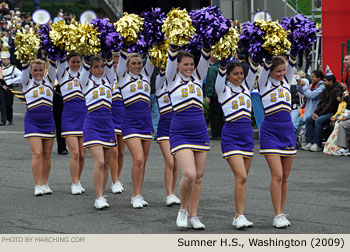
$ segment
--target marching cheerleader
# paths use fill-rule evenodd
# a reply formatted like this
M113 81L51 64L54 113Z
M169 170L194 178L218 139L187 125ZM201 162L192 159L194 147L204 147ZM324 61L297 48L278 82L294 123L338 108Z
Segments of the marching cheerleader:
M238 228L249 227L254 224L247 220L244 214L244 208L246 192L246 182L248 173L253 155L254 142L253 131L251 125L251 96L250 91L252 90L256 76L258 64L252 61L247 77L244 81L244 72L242 66L238 63L229 62L226 69L227 60L220 61L219 73L217 77L215 88L218 95L218 99L222 107L225 117L226 122L222 130L221 145L223 156L227 161L231 168L235 176L234 199L235 197L235 216L232 225ZM225 82L227 78L227 85Z
M273 57L270 55L266 57L264 66L260 74L258 82L259 92L261 96L265 112L265 117L261 127L260 136L260 154L264 155L270 168L271 176L270 191L275 214L273 221L273 226L277 228L281 228L291 225L284 213L284 210L288 188L288 178L296 150L296 142L293 124L291 118L291 100L290 85L294 72L297 50L292 49L289 58L287 67L283 59L279 57Z
M153 134L153 130L151 114L149 105L150 103L150 78L153 71L153 66L148 58L144 67L142 65L142 59L140 55L135 53L130 53L129 56L123 48L120 52L120 57L117 69L117 76L119 83L119 87L121 91L125 108L125 112L122 125L123 139L132 155L133 161L132 171L133 193L131 200L132 208L142 208L148 204L141 195L141 189L144 177L146 164Z
M86 58L84 60L84 67L80 78L82 90L84 95L88 112L85 118L83 128L83 139L84 137L83 147L88 148L94 160L94 182L96 193L95 207L98 209L102 209L109 206L106 199L103 196L103 194L108 176L109 161L111 154L111 148L115 146L115 134L111 114L112 92L112 87L114 80L114 72L112 66L112 61L111 57L105 60L99 56L95 56L90 59Z
M158 126L158 133L157 142L158 142L164 158L165 162L164 178L166 190L167 195L165 200L166 206L171 206L176 204L180 204L180 200L174 193L176 185L177 179L177 163L174 156L171 155L169 139L169 132L171 121L173 116L173 112L171 103L169 97L165 80L165 72L161 70L160 74L156 78L156 93L160 114L160 118Z
M112 148L112 152L110 160L110 171L112 179L112 183L111 188L112 193L122 193L124 189L122 184L119 180L123 165L124 161L124 157L125 143L123 142L122 129L121 131L124 112L124 108L123 99L120 90L118 86L118 81L115 75L115 79L113 87L112 100L112 118L114 125L114 129L116 137L117 146ZM116 73L118 62L119 62L120 54L119 52L113 52L112 55L114 72Z
M49 60L49 67L47 77L44 77L45 71L45 62L39 59L37 59L30 62L30 64L23 64L22 69L22 74L21 78L22 90L25 97L27 110L24 121L25 134L24 136L29 142L32 152L32 168L35 184L34 196L40 196L44 194L51 194L52 192L47 183L51 166L51 154L55 133L55 128L52 109L53 97L53 89L56 73L56 62Z
M204 229L205 225L199 220L197 214L202 184L202 177L204 173L206 159L209 148L209 137L203 112L203 101L202 86L209 64L209 50L202 48L201 58L196 69L194 67L194 56L186 51L178 52L178 46L170 45L166 70L166 77L168 84L168 90L174 113L170 128L170 142L171 152L175 157L182 171L182 177L180 183L180 197L181 203L176 222L177 227L185 228Z
M80 86L80 82L81 56L73 52L60 61L58 65L57 76L58 81L63 98L62 126L61 127L62 131L61 135L65 137L71 154L70 165L70 171L72 179L71 192L74 195L82 194L86 190L81 186L80 179L84 165L85 151L83 147L83 125L87 110L86 111L85 99Z

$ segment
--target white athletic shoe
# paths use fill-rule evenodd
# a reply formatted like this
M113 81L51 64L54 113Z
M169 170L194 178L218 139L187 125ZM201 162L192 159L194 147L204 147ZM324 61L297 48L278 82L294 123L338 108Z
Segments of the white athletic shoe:
M283 228L288 226L288 221L287 223L286 218L284 214L280 214L276 216L275 216L273 220L273 226L277 228Z
M292 225L291 224L289 220L288 221L287 216L289 215L282 213L283 217L284 217L286 222L287 222L288 226Z
M239 215L238 217L233 219L232 225L236 227L238 229L245 227L249 227L253 226L253 223L247 220L245 216L246 215Z
M168 195L165 199L166 205L166 206L179 205L181 203L179 199L173 194Z
M333 155L340 156L345 156L349 155L349 150L344 148L342 148L338 150L334 152L333 151Z
M123 193L121 192L123 191L120 183L117 183L120 181L117 181L114 185L112 182L111 189L112 193L117 194Z
M41 187L43 194L51 194L54 192L49 188L48 184L44 184L46 185L42 185Z
M85 193L85 188L82 187L84 186L82 186L80 181L79 180L78 185L79 185L82 192L83 193Z
M304 150L308 150L306 151L310 150L310 149L312 145L312 143L307 143L306 145L301 148Z
M34 196L42 196L43 194L43 192L41 186L37 185L36 184L34 191Z
M147 201L145 201L143 196L141 195L140 195L142 203L142 204L145 208L145 205L147 207L149 205Z
M309 150L313 152L317 152L322 150L322 148L320 148L315 142L310 148Z
M95 200L95 204L94 205L96 209L102 210L102 209L110 207L109 206L108 202L107 204L107 199L103 197L99 197L99 198Z
M79 182L78 184L72 184L71 187L71 193L74 195L81 195L82 193L81 187L79 186Z
M205 225L201 222L199 217L195 216L191 218L190 217L189 223L189 227L194 229L197 230L203 230L205 229Z
M131 203L134 209L142 209L143 207L142 197L141 195L137 195L137 196L131 198Z
M189 227L188 218L188 212L189 211L180 209L178 212L177 218L176 221L176 226L180 228L187 228Z

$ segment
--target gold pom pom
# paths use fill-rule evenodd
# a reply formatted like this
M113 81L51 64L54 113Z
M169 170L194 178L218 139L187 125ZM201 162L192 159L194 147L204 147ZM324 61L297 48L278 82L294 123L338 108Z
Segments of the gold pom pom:
M265 41L262 47L270 53L270 54L275 55L280 55L285 53L291 46L291 44L288 39L288 36L290 32L289 30L285 30L277 21L269 21L267 22L263 20L258 20L260 21L256 21L256 24L260 26L260 28L266 32L266 34L264 38L263 38Z
M164 70L166 67L168 56L168 52L170 45L169 40L168 42L167 40L153 46L149 49L149 54L151 63L155 66L160 68Z
M188 44L190 39L195 32L195 29L192 24L192 21L185 8L183 11L178 8L174 8L167 14L167 18L164 22L162 27L162 31L167 39L171 44L180 46Z
M92 24L86 24L88 23L81 24L73 20L71 24L69 25L68 30L65 35L67 39L65 43L65 50L68 52L76 52L81 55L90 56L98 54L101 50L101 46L99 38L97 37L98 33L96 29L94 28Z
M222 37L220 39L215 45L211 46L211 49L212 55L220 60L227 58L228 58L234 55L238 47L239 35L238 31L234 28L230 27L228 32Z
M126 44L132 44L137 42L139 32L142 30L143 26L143 18L142 18L135 14L129 14L125 12L122 18L117 21L114 25L116 31L120 33L123 38L123 43Z
M65 24L65 20L60 20L62 21L59 21L50 26L50 29L49 36L51 40L55 46L61 49L64 49L65 47L65 43L67 42L68 38L68 33L69 28L68 25Z
M39 37L37 35L32 28L28 30L26 30L22 29L17 31L15 39L15 54L18 60L19 60L23 63L27 63L32 60L37 58L37 56L40 46L41 42Z

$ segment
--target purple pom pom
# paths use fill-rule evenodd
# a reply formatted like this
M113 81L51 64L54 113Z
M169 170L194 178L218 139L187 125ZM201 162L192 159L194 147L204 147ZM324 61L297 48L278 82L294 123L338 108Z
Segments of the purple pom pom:
M141 33L144 37L144 41L146 41L149 47L150 47L161 42L165 40L164 34L162 32L162 26L165 19L166 21L166 13L162 12L160 8L152 8L151 11L146 11L142 12L140 16L144 18L144 22L143 29Z
M192 24L201 40L208 45L213 45L222 37L226 34L231 26L231 24L229 20L225 18L222 14L223 14L217 6L209 6L198 10L192 10L189 14L192 20Z
M113 23L112 23L106 18L101 19L97 18L92 20L92 22L91 22L96 29L96 30L101 34L97 35L101 43L101 48L102 54L108 55L112 52L117 51L119 51L122 45L122 38L120 34L115 30Z
M317 38L316 34L317 30L315 22L310 20L306 17L300 14L298 14L292 17L285 17L280 20L280 23L283 28L291 31L288 38L292 45L292 48L295 48L299 50L305 50L309 48L312 44L316 42Z
M57 61L61 59L66 55L66 51L55 46L49 36L50 28L51 27L47 24L40 26L39 30L41 41L41 47L44 51L45 50L47 57L55 61Z
M240 37L239 46L239 47L243 47L247 49L249 53L253 56L257 56L264 57L265 53L265 50L261 47L264 43L263 37L265 36L265 31L261 30L260 27L261 26L257 26L253 23L249 22L246 22L242 24L242 29Z
M149 47L148 43L145 40L145 36L144 38L143 34L139 33L138 40L136 43L128 45L124 45L124 46L127 50L128 53L137 53L141 55L147 52Z
M188 44L181 47L180 46L180 50L184 50L190 52L195 58L195 62L198 62L201 56L201 48L203 47L203 43L202 38L199 34L195 34L190 40Z

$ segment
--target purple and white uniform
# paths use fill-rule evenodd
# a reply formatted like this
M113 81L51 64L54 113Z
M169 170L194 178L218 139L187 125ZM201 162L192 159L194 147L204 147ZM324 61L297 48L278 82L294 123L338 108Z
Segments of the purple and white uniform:
M25 131L24 138L30 138L35 137L45 139L55 138L55 128L53 114L53 88L56 75L56 62L50 60L49 70L47 76L42 79L43 80L38 81L31 77L30 76L29 68L29 64L23 64L22 76L21 77L22 90L25 97L26 104L27 110L24 121L24 129Z
M253 154L254 143L253 132L251 124L251 95L250 93L254 85L258 66L258 63L252 63L246 78L240 86L238 86L228 81L226 85L226 62L220 62L219 72L217 76L215 88L218 96L218 98L225 116L225 124L222 130L221 145L223 158L227 159L235 155L251 158Z
M107 59L105 67L105 74L102 78L91 75L89 69L89 62L84 60L84 67L81 74L80 80L83 94L84 94L88 112L84 121L83 130L83 136L84 138L83 147L89 147L98 145L106 148L110 148L116 146L115 136L111 113L112 95L112 86L114 82L114 75L112 59Z
M280 81L274 79L269 76L271 65L271 59L265 59L265 63L259 77L258 83L259 93L261 97L265 112L265 117L260 130L260 154L265 155L269 155L292 156L296 154L296 139L293 124L291 118L291 101L290 84L293 77L296 59L296 55L293 55L292 51L289 57L288 65L284 80Z
M115 134L120 135L122 135L122 125L125 108L124 107L123 98L121 94L121 92L118 85L117 77L115 74L115 79L113 87L112 100L112 118L114 126Z
M81 90L80 80L81 71L74 72L68 67L66 61L66 57L58 63L57 77L63 99L63 107L61 128L62 133L60 134L64 137L71 136L83 136L83 126L85 117L87 112L84 95Z
M171 101L170 101L166 83L165 78L165 73L161 71L159 75L156 78L156 93L158 106L160 113L160 117L158 125L157 136L157 141L158 143L164 141L169 141L169 139L170 127L173 116L173 111Z
M118 82L124 102L125 111L122 124L123 140L126 141L133 138L138 138L144 140L151 140L153 136L153 127L150 106L150 80L154 67L148 59L140 74L134 74L126 70L126 63L127 53L123 48L120 52L120 57L117 69Z
M197 151L203 151L207 152L210 148L209 143L209 136L203 112L203 93L202 89L203 81L206 75L209 64L209 54L210 52L202 48L201 58L191 77L186 77L180 73L177 73L177 62L178 46L171 45L169 51L166 72L166 77L168 85L168 90L174 113L170 128L170 139L171 153L174 154L179 151L186 149Z

